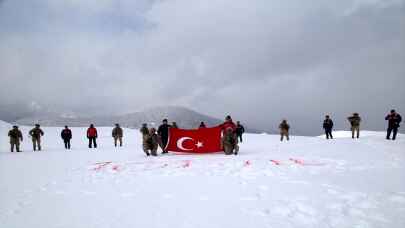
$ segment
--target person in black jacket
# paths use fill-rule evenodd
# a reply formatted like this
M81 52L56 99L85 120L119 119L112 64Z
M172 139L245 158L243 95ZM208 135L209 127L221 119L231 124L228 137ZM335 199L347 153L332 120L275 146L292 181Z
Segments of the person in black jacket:
M402 118L395 110L391 110L390 114L388 114L385 118L385 120L388 120L388 126L386 139L389 140L390 140L391 131L393 134L392 140L395 140L398 130L399 126L400 127L399 123L400 124L402 120Z
M326 139L333 139L332 132L333 126L333 122L329 115L327 115L326 114L325 119L323 123L323 127L325 131L326 137Z
M64 126L66 127L62 130L61 134L61 138L63 139L65 145L65 149L70 149L71 145L70 140L71 142L72 137L72 133L70 129L69 130L68 126Z
M172 127L168 124L168 120L166 119L165 119L162 121L162 125L159 126L158 131L158 135L160 136L161 142L162 153L168 153L167 149L166 151L166 146L168 142L169 134L169 128Z
M237 137L241 143L243 141L242 136L245 131L244 127L242 127L244 126L240 124L240 121L237 121L236 128L236 133Z
M206 128L206 126L204 122L201 122L199 126L199 128Z

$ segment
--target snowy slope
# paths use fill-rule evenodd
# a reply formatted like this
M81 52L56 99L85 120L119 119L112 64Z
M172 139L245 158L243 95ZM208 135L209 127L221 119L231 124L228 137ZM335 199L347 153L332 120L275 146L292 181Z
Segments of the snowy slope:
M381 227L400 228L405 227L405 135L400 135L398 141L386 141L383 133L369 132L359 140L348 138L342 133L343 137L328 141L318 137L292 137L290 142L280 143L278 136L246 134L246 142L242 144L240 156L210 155L170 155L153 158L146 158L141 150L140 136L136 130L125 129L125 147L116 149L112 146L111 128L100 128L99 149L88 150L84 138L85 128L74 128L73 150L65 151L59 136L60 128L45 128L44 152L31 152L28 137L23 144L25 153L0 153L0 227L15 228L38 227L45 228L106 227L219 227L245 228L250 227L331 227L342 228L365 227ZM2 143L6 133L2 123L1 128ZM25 136L29 128L23 128Z
M9 123L3 122L5 121L0 120L0 132L2 135L0 137L0 152L3 151L9 150L9 140L7 136L8 132L11 128L12 127Z

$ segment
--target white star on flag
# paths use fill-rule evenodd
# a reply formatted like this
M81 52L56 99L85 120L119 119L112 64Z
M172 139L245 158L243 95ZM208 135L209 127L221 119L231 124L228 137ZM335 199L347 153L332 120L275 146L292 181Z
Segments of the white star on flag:
M194 144L198 147L196 148L200 148L203 147L203 143L199 141L198 140L197 144Z

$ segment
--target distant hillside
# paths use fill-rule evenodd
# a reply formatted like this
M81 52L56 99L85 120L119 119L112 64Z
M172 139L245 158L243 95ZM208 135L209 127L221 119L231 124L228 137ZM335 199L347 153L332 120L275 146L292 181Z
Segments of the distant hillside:
M59 114L51 114L49 113L43 116L39 115L19 119L15 122L20 125L32 125L35 123L39 123L44 126L61 126L68 125L74 127L85 127L92 123L98 126L112 126L116 123L120 123L121 126L129 128L139 128L143 123L147 123L151 126L158 126L164 118L168 119L170 123L174 121L181 128L190 129L198 127L201 121L205 122L207 126L214 126L223 122L223 120L208 116L183 107L175 106L166 106L162 107L156 107L144 110L145 111L131 113L122 115L106 116L82 117ZM260 132L258 131L247 127L247 131L254 133Z

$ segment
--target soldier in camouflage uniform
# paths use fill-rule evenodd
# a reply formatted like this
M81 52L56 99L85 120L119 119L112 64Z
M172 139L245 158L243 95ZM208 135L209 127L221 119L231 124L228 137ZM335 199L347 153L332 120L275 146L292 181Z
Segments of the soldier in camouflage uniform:
M115 147L117 147L117 143L119 140L120 146L121 148L122 146L123 130L118 123L114 125L116 126L115 127L112 131L112 136L114 139L114 143Z
M356 137L359 138L360 126L361 118L358 113L353 113L353 115L347 118L351 125L352 136L353 140L355 138L355 134L356 132Z
M174 128L178 128L178 126L176 122L172 122L172 123L171 127Z
M156 133L156 129L152 127L147 135L144 135L143 142L143 149L147 156L153 155L151 156L157 156L157 152L159 144L159 137Z
M239 150L239 149L237 137L232 128L230 127L225 130L225 131L221 141L222 145L223 148L226 155L230 155L235 154L236 156Z
M29 134L32 138L33 146L33 150L36 151L38 146L38 150L41 151L41 138L44 134L44 133L41 128L40 130L40 126L39 124L35 124L35 128L29 131Z
M22 132L18 129L18 126L13 126L13 129L8 132L8 135L10 138L11 152L14 152L14 147L15 147L17 152L21 152L20 149L20 141L24 141L23 140Z
M144 123L140 129L140 134L141 132L143 141L145 141L149 134L149 130L146 123Z
M287 124L287 120L283 120L280 124L279 126L280 132L280 141L283 141L284 137L285 136L288 142L289 140L289 129L290 127L288 123Z

